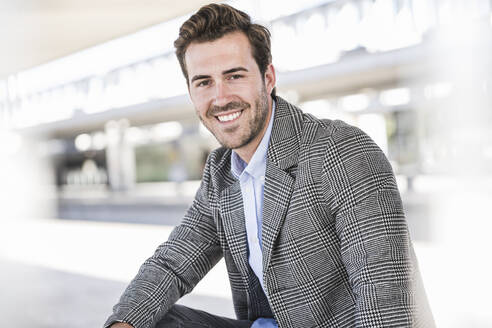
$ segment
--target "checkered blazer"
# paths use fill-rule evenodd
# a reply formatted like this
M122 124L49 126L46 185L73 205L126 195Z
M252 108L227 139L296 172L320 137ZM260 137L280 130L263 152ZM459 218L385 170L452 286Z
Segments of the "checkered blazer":
M425 327L428 307L420 301L417 291L419 281L401 201L391 166L378 146L362 131L341 121L319 120L277 97L273 127L267 155L262 234L264 281L268 296L267 300L255 275L249 266L243 205L240 185L230 172L230 149L220 148L212 152L207 161L201 185L181 224L174 229L170 236L142 266L137 275L127 288L106 324L116 321L127 322L138 328L154 325L177 300L192 289L220 259L224 256L229 276L237 319L253 320L261 316L274 316L280 327Z

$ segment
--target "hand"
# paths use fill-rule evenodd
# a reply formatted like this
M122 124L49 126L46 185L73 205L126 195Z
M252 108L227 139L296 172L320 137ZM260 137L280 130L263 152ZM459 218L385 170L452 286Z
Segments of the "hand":
M115 323L110 326L110 328L134 328L134 327L127 323L123 323L117 322L119 323Z

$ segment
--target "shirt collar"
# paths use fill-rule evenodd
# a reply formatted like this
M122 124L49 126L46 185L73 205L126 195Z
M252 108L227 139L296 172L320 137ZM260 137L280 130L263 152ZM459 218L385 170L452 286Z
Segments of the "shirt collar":
M272 109L270 118L268 126L262 139L251 159L249 163L247 163L241 159L239 155L233 150L231 156L231 171L235 177L239 179L241 175L245 172L254 177L255 178L259 178L265 174L266 166L266 161L268 146L271 134L275 109L275 99L272 102Z

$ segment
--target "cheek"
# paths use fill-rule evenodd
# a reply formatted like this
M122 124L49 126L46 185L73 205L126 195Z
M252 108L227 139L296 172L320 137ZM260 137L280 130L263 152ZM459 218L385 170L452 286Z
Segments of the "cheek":
M201 107L197 107L196 108L195 107L196 113L201 120L206 119L206 114L207 110L205 108Z
M205 117L208 107L207 102L202 98L192 94L190 94L190 97L192 102L195 109L196 114L200 117Z

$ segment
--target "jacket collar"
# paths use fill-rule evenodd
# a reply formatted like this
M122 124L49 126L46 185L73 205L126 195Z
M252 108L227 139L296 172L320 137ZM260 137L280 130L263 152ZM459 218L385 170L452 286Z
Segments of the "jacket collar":
M282 170L287 170L298 163L299 147L301 142L302 120L302 112L297 108L280 97L277 96L275 100L276 102L276 107L270 142L267 153L267 161L269 161Z

